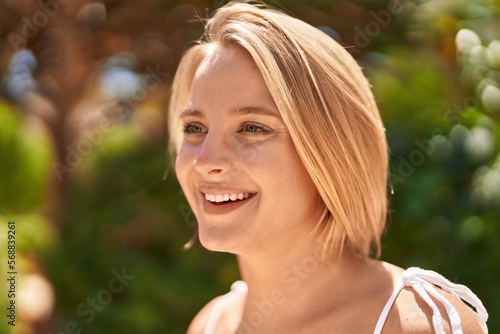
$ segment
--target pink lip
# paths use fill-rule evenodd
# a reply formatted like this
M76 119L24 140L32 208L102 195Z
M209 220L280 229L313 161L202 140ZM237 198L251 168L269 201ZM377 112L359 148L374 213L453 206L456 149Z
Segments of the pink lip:
M199 193L199 197L202 204L203 212L208 215L221 215L226 214L247 206L250 204L255 202L254 200L257 194L256 190L251 190L232 186L232 185L216 183L201 183L197 186ZM252 194L252 196L244 200L225 202L221 204L215 204L205 199L205 194L214 195L235 194L239 194L241 193L245 194L247 193Z
M249 205L253 203L255 198L257 194L253 195L247 199L235 201L224 202L220 204L211 202L206 200L204 193L200 193L200 197L202 201L203 212L208 215L220 215L227 214Z
M228 202L221 204L215 204L211 202L204 199L203 206L203 210L206 214L217 215L227 214L236 210L243 207L252 202L255 196L253 196L245 200L238 201L232 202Z
M254 194L257 192L246 189L231 187L232 186L219 185L211 184L213 185L205 184L200 186L199 185L198 189L201 193L206 194L210 194L214 195L219 194L235 194L244 193L242 194L249 193Z

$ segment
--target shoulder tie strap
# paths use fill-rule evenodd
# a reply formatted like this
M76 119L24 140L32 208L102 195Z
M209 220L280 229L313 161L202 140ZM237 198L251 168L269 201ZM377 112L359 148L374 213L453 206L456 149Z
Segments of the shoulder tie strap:
M374 334L380 334L384 325L390 310L397 296L404 287L412 287L429 306L433 310L432 319L435 332L439 334L445 334L442 322L442 317L437 306L431 296L440 301L443 305L449 318L453 334L463 334L460 317L457 311L450 302L439 293L434 286L436 286L473 306L472 310L484 333L488 333L486 322L488 318L488 314L479 298L467 287L463 285L452 283L441 275L435 272L414 267L404 271L402 277L402 282L393 293L386 304L377 323Z
M213 308L210 314L203 334L213 334L218 323L220 317L226 305L229 301L234 295L238 295L244 293L248 290L247 284L243 281L235 281L231 286L231 290L220 298L216 303Z

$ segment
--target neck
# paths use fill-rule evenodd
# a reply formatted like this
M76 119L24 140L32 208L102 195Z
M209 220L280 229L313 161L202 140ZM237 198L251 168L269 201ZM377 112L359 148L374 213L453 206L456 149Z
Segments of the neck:
M315 312L321 312L323 307L335 307L332 303L344 304L348 296L345 287L350 285L353 278L359 277L355 273L366 260L346 253L337 257L326 255L322 257L321 246L312 238L299 245L291 243L280 247L275 244L272 250L267 249L261 252L254 252L250 255L246 254L237 255L242 277L247 283L249 288L245 303L243 318L240 328L240 332L244 333L251 329L255 332L266 332L277 329L279 319L294 319L295 315L302 315L306 309ZM325 296L324 291L329 291L330 296ZM336 298L331 298L333 291ZM244 331L245 327L251 326Z

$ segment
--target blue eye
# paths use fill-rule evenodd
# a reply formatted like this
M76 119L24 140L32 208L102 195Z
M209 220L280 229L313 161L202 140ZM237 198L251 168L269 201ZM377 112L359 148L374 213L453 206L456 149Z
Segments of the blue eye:
M201 127L194 124L185 124L183 128L183 132L187 134L194 134L203 133L204 131Z
M240 132L266 132L264 133L270 132L268 128L255 124L250 123L248 124L244 124L241 129Z

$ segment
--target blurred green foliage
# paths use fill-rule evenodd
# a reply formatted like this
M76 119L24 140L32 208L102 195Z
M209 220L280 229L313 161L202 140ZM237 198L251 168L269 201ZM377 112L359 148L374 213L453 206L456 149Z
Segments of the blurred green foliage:
M2 190L0 194L0 212L4 213L29 211L38 208L43 202L44 193L39 190L46 187L50 164L54 157L48 139L43 132L27 124L23 124L23 118L19 112L4 102L0 101L0 149L1 155L0 172L2 176ZM19 190L24 188L29 184L32 189L23 193L23 196L19 196Z
M64 123L62 133L72 133L75 139L54 135L47 117L34 117L25 101L9 96L6 83L9 73L6 64L2 64L4 99L0 101L0 268L4 268L5 222L15 220L18 225L18 255L21 273L39 272L48 278L56 294L55 312L46 322L33 324L34 333L62 332L67 324L75 322L83 333L184 333L191 318L210 299L225 292L238 275L235 259L230 255L207 252L197 243L188 251L182 246L191 239L196 223L182 195L166 153L165 111L168 100L168 80L155 91L148 91L145 98L119 97L126 108L125 117L113 120L113 127L86 138L84 130ZM390 182L391 214L383 244L383 259L403 267L417 266L438 271L453 281L466 284L481 298L490 314L489 328L491 333L500 332L500 290L495 286L500 278L497 269L500 265L500 96L500 6L498 1L477 0L469 1L289 1L280 1L279 7L316 26L329 27L346 47L353 46L358 50L354 54L370 80L384 120L391 151ZM109 25L101 28L133 34L138 30L155 30L143 22L167 22L164 39L171 50L171 72L188 42L202 33L202 27L188 3L201 15L220 3L198 0L189 2L148 2L147 6L135 6L137 27L132 32L117 18L126 16L126 6L112 1L106 2ZM107 288L115 270L135 277L92 317L87 313L89 302ZM125 57L121 57L119 69L127 68L127 74L147 75L144 67L123 65ZM102 70L104 55L97 53L96 59L88 67L95 71ZM75 166L68 164L68 148L79 147L84 154L72 157ZM34 71L41 96L48 81ZM92 91L84 99L93 100L99 85L91 80ZM402 7L396 15L387 10L395 3ZM383 13L389 13L387 24L380 24ZM65 165L63 171L53 168L56 161ZM2 320L0 332L11 330ZM0 307L7 304L1 291ZM14 333L29 333L21 327ZM81 124L84 118L80 115L76 123Z

